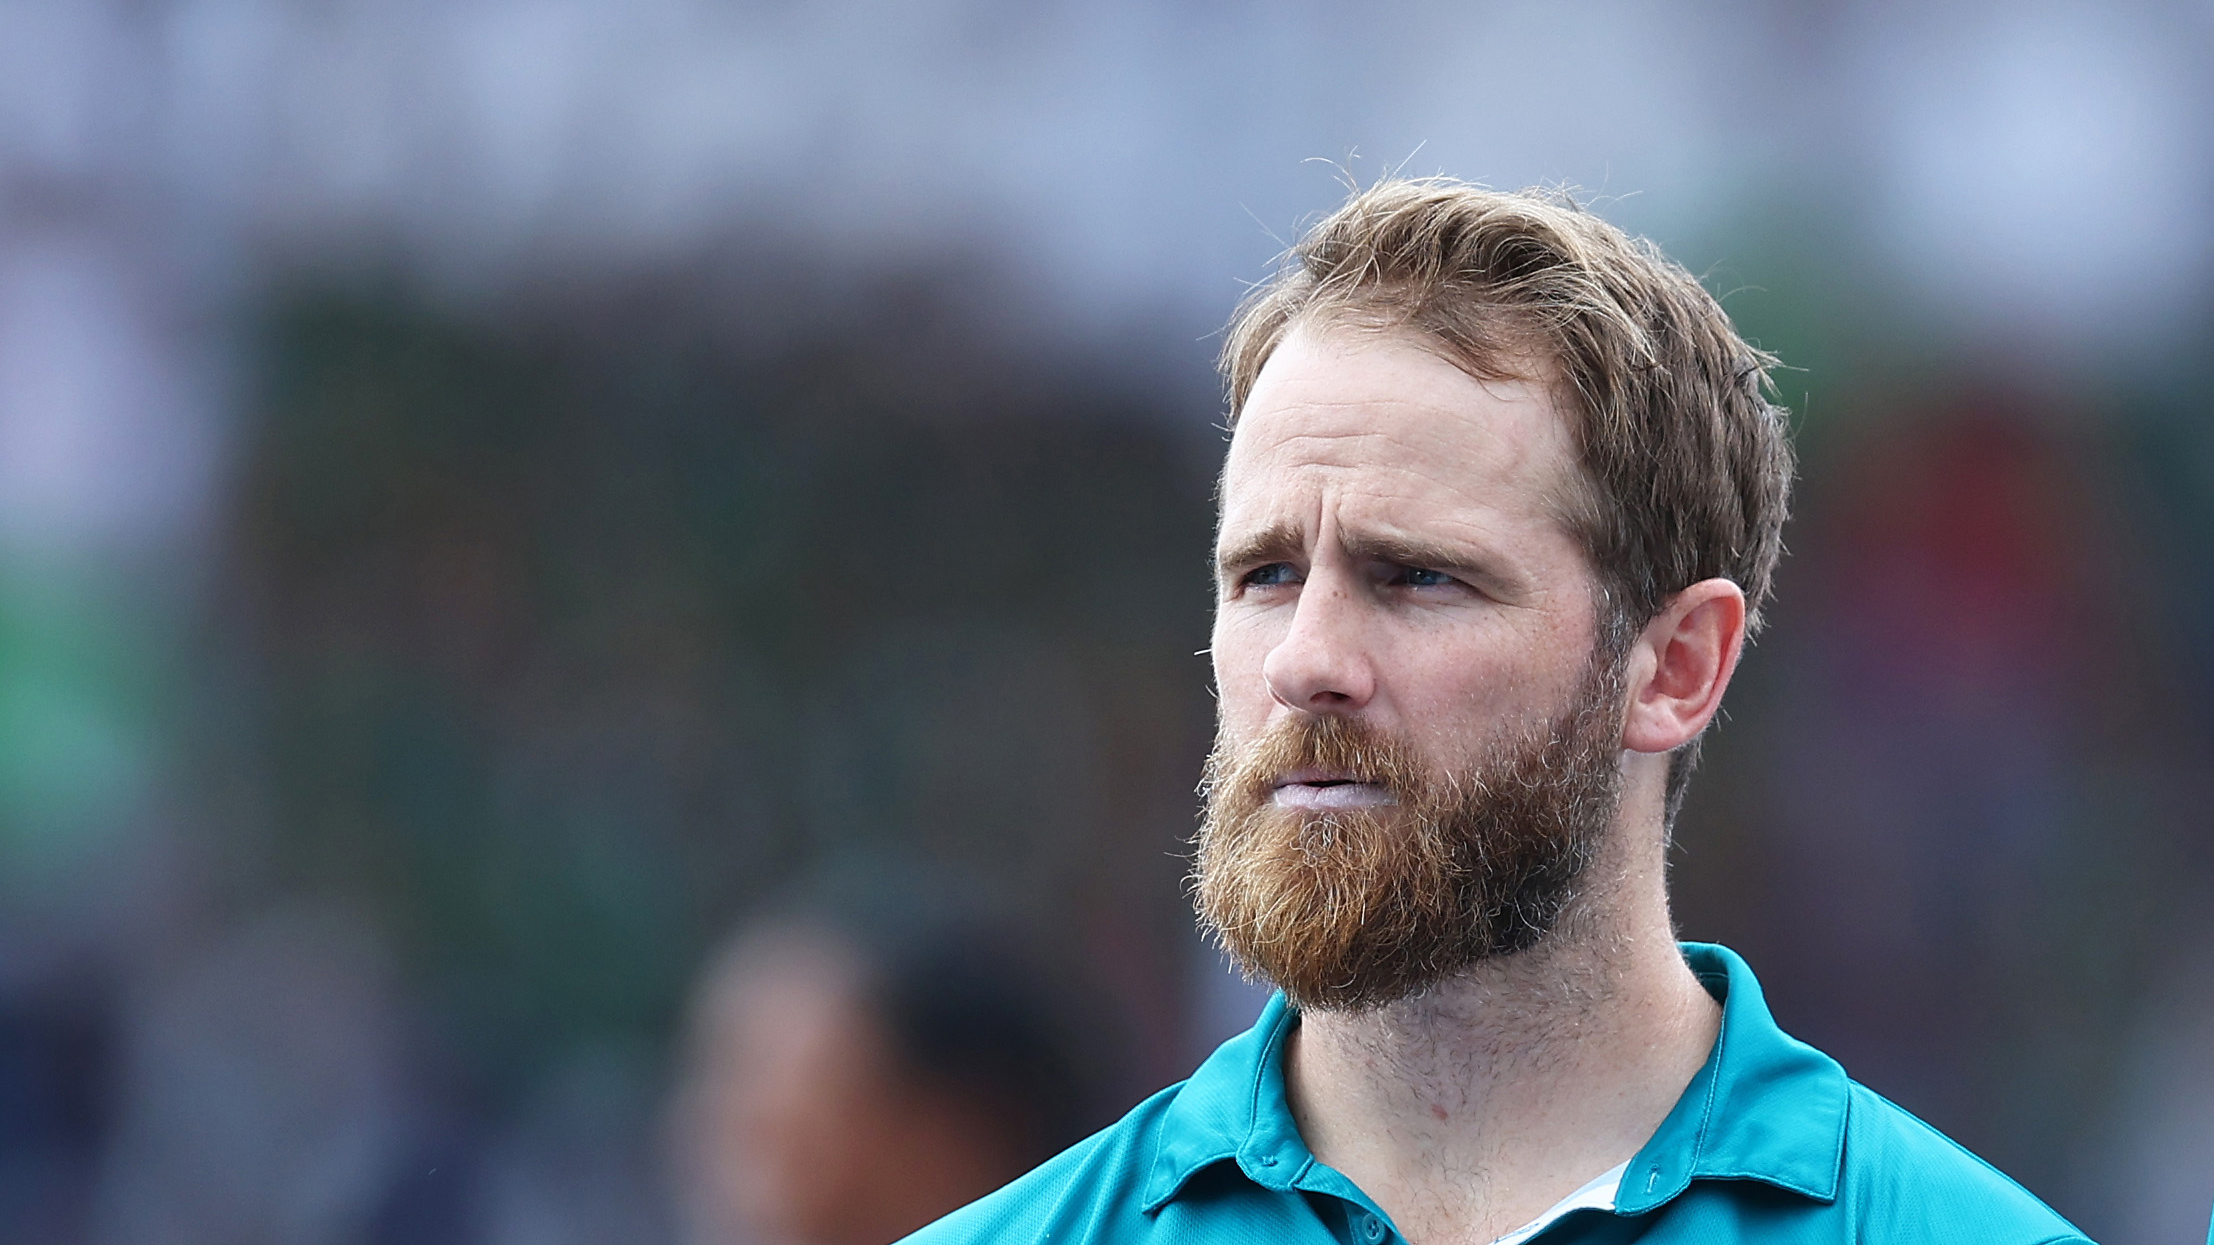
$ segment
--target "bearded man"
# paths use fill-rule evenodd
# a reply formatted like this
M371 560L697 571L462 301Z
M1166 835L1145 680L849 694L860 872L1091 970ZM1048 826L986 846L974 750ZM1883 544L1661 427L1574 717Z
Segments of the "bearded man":
M1599 1242L2065 1242L2082 1236L2027 1192L1776 1028L1749 967L1725 948L1674 941L1665 883L1665 846L1698 750L1771 587L1792 470L1783 413L1767 400L1770 358L1743 341L1699 283L1652 248L1561 199L1431 180L1379 183L1318 224L1237 314L1223 354L1233 429L1221 484L1213 658L1221 714L1194 879L1199 916L1249 972L1280 987L1255 1027L1109 1129L911 1239L926 1242L1292 1242L1439 1245Z

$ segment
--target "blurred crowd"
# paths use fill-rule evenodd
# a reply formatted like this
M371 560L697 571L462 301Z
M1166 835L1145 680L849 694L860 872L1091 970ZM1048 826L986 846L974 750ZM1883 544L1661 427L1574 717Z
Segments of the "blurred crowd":
M1785 371L1805 469L1772 623L1750 655L1678 828L1673 877L1682 932L1742 950L1785 1026L1998 1164L2110 1245L2199 1239L2214 1190L2214 488L2214 103L2204 6L1399 3L1375 6L490 0L434 5L228 0L0 2L0 1242L885 1243L1110 1120L1251 1020L1261 998L1195 936L1181 886L1212 709L1205 684L1212 476L1222 447L1211 335L1297 222L1384 168L1591 187L1601 211L1688 261Z
M702 983L674 1105L687 1238L855 1245L893 1240L999 1187L1080 1139L1113 1108L1097 1083L1099 1035L1078 1023L1073 985L1030 962L1012 928L953 911L921 915L912 872L845 898L765 920L741 932L715 960Z

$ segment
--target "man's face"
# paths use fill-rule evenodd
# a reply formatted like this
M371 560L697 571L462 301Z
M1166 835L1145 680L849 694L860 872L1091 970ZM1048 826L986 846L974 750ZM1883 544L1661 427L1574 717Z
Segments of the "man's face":
M1241 415L1225 467L1213 652L1221 717L1200 866L1200 907L1236 953L1308 1005L1372 1006L1419 990L1475 959L1520 949L1546 933L1613 812L1621 742L1617 663L1599 655L1593 575L1582 547L1558 515L1575 471L1572 437L1543 383L1476 381L1408 334L1301 328L1288 335L1262 372Z
M835 937L797 929L756 934L743 959L725 968L712 987L683 1094L691 1214L704 1238L800 1245L868 1245L898 1239L1014 1178L1027 1165L988 1104L917 1073L899 1057L894 1039L870 1001L863 964Z

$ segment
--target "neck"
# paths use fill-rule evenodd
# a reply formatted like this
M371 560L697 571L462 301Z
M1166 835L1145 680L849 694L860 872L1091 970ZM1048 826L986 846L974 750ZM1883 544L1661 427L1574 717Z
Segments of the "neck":
M1528 952L1485 962L1415 998L1363 1013L1307 1011L1286 1052L1286 1093L1305 1141L1320 1160L1341 1171L1379 1203L1413 1245L1483 1245L1526 1223L1597 1175L1635 1156L1703 1064L1719 1030L1720 1009L1684 964L1673 938L1666 903L1659 834L1645 860L1608 850L1594 865L1590 881L1547 940Z

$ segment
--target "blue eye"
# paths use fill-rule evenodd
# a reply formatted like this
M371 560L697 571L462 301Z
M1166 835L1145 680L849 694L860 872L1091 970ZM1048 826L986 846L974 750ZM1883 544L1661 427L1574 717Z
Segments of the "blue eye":
M1455 582L1451 576L1439 571L1409 567L1402 572L1402 581L1411 587L1439 587L1449 585Z
M1286 585L1298 582L1297 571L1288 563L1279 562L1265 565L1248 572L1241 581L1247 586L1257 587Z

